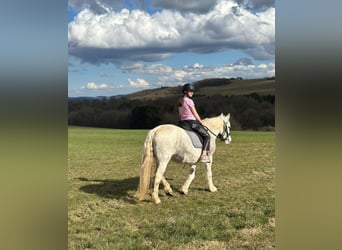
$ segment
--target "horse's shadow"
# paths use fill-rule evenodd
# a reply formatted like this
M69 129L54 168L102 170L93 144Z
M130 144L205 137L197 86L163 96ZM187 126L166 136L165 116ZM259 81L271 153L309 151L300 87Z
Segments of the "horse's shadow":
M134 197L135 192L137 189L139 182L139 177L134 177L121 180L107 179L89 179L81 177L78 180L90 183L80 187L80 190L86 193L95 194L102 197L112 199L119 199L131 203L136 203L136 199Z

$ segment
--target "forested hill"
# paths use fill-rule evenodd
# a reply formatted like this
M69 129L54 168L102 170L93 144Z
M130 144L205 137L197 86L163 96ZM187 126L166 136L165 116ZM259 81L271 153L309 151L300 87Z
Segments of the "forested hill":
M115 96L109 98L91 99L69 99L69 125L100 127L113 128L132 128L136 129L145 128L151 128L158 125L167 123L176 124L178 120L177 103L182 94L182 86L176 87L164 87L156 89L146 90L119 97ZM219 79L206 79L194 83L196 92L193 98L196 104L197 109L202 118L216 116L222 113L231 113L231 121L233 129L246 129L257 130L274 129L275 121L275 78L251 79L246 80L240 79Z
M243 95L247 94L256 93L262 95L275 95L275 78L250 79L246 80L238 79L214 78L210 79L206 79L199 81L193 83L196 89L196 95L204 95L208 96L219 95ZM177 96L181 95L182 91L182 86L176 87L164 87L156 89L145 90L141 91L131 94L124 96L130 100L137 99L142 99L147 100L156 99L173 96Z

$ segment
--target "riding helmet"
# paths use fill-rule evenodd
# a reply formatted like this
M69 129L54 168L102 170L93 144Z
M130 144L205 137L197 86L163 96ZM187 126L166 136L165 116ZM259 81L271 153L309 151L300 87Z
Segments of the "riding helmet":
M183 84L183 89L182 90L184 94L185 91L189 91L189 90L194 92L195 90L195 88L192 84L188 83L184 85Z

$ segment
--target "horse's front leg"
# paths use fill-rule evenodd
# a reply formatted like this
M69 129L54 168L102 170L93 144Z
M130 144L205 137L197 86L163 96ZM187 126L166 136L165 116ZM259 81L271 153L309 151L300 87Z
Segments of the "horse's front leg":
M214 157L210 156L210 162L205 164L206 168L206 174L208 185L210 192L216 192L217 190L218 189L214 186L212 178L212 170L211 165L212 167L213 158Z
M188 194L188 190L191 183L195 177L196 165L191 165L190 169L190 173L187 179L181 189L181 192L186 195Z

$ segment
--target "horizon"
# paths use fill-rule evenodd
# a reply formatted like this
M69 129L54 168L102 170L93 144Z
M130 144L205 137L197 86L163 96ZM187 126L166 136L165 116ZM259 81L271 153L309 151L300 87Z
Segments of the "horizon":
M68 94L68 99L74 98L75 99L82 99L80 98L89 99L108 99L114 97L120 97L132 94L134 94L147 90L154 90L166 88L173 88L178 87L183 85L178 85L176 86L168 86L156 87L147 89L137 90L136 91L125 94L107 95L101 95L93 96L95 95L89 96L69 96ZM257 78L245 79L239 79L239 77L234 78L234 80L244 81L245 80L270 80L275 79L275 76L272 76L268 77ZM216 79L214 78L208 78L204 79L201 79L195 82L191 82L194 84L198 83L198 82L212 79ZM220 78L218 79L223 79L232 80L232 78Z

